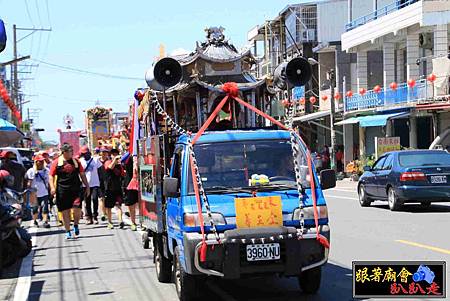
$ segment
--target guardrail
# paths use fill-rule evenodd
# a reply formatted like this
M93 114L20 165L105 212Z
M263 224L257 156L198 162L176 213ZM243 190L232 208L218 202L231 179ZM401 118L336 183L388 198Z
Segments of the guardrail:
M377 92L373 90L368 90L364 95L356 94L350 97L345 95L344 104L344 111L346 112L370 109L385 107L389 107L405 105L427 99L428 87L427 79L416 80L416 84L412 88L407 85L407 83L398 84L397 89L394 90L390 88L384 88Z
M364 16L358 18L349 23L347 23L345 27L346 31L349 31L376 19L382 16L388 15L390 13L394 11L396 11L417 2L420 0L395 0L394 2L372 12L371 13Z

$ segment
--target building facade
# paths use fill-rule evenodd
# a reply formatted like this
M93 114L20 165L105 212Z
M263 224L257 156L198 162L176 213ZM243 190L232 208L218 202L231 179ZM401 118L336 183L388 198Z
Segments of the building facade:
M355 58L350 67L353 75L349 84L351 91L344 96L344 120L338 123L343 126L346 161L370 155L375 153L375 137L400 137L400 146L408 148L427 148L436 136L450 125L449 75L450 71L449 49L450 27L450 1L432 0L348 0L348 20L341 38L343 50Z

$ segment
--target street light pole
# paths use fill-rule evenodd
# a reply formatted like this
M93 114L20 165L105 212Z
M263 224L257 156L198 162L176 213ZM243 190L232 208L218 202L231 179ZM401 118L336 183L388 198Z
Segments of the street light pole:
M336 166L336 137L334 121L335 109L334 89L335 81L335 73L334 69L330 69L328 73L327 72L327 76L330 82L330 90L331 94L330 101L331 101L330 106L330 134L331 138L330 157L330 168L335 170Z

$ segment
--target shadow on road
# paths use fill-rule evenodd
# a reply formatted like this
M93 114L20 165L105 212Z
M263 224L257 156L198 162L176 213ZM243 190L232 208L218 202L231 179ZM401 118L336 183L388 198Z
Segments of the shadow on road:
M351 269L339 266L332 263L328 263L323 267L321 287L319 291L316 295L309 295L302 293L299 287L297 277L290 278L270 277L264 277L247 279L233 280L213 280L212 285L216 285L234 300L264 300L268 301L303 300L321 301L324 300L353 300L352 295L352 273Z
M399 212L420 213L443 213L450 212L450 205L444 204L438 204L434 203L429 206L430 207L425 207L419 204L405 204L399 211ZM372 204L371 207L382 209L389 210L389 206L386 204Z
M76 267L72 267L70 268L52 269L35 271L33 272L33 276L40 274L51 273L59 273L71 271L76 271L91 270L95 270L100 268L98 267L90 267L82 268Z
M36 301L40 300L40 299L45 281L43 280L41 281L33 281L31 282L30 291L28 298L28 301Z
M61 234L65 233L65 230L61 229L57 230L40 231L36 232L34 235L38 237L43 236L53 235L57 234Z

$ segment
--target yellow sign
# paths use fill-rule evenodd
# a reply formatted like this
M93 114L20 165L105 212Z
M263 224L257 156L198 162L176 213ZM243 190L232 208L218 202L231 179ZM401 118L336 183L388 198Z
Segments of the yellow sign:
M384 153L401 149L400 141L400 137L375 137L376 153L376 157L378 158Z
M283 225L282 207L280 196L268 196L266 197L235 198L236 222L238 228L272 227L281 226Z

